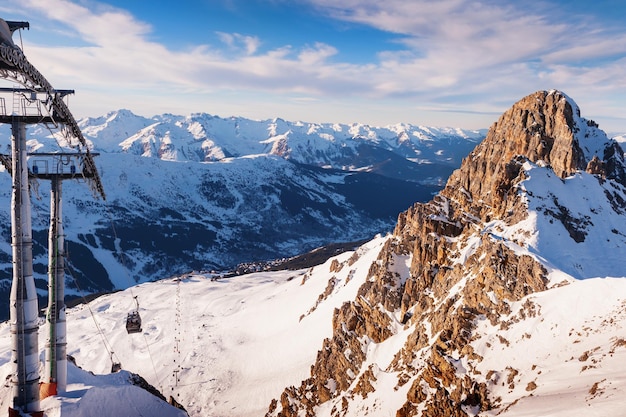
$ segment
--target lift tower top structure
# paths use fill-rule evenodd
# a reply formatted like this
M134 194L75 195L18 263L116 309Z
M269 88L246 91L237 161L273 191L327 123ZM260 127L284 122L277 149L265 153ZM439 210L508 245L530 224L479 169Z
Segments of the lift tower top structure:
M90 187L97 197L106 198L100 178L87 143L74 117L63 99L67 92L74 92L70 90L56 90L40 72L28 61L20 48L15 45L12 39L12 35L15 30L31 27L28 22L17 22L0 19L0 78L14 81L32 93L45 95L44 99L40 101L43 118L37 123L52 123L63 135L69 146L84 154L84 162L85 176Z
M0 77L21 84L23 88L13 90L13 107L10 114L0 100L0 122L10 123L12 127L11 157L0 157L1 161L12 175L11 224L12 228L13 276L10 304L10 320L13 343L12 356L14 371L11 381L13 392L12 405L9 409L9 416L29 415L38 417L44 415L40 408L38 346L38 310L36 289L34 283L32 261L32 236L29 189L29 175L36 174L40 167L36 166L29 170L26 151L26 124L39 123L51 124L62 132L67 144L79 152L81 160L80 173L96 196L105 198L104 190L90 151L76 121L63 100L66 93L54 89L41 73L27 60L21 49L13 43L12 36L15 30L29 28L28 22L0 21ZM53 182L51 196L51 223L49 244L51 249L49 278L56 281L48 287L54 295L49 302L48 317L55 316L55 323L49 322L54 338L50 339L47 347L52 354L62 353L63 357L53 356L53 360L47 360L46 367L56 369L59 363L65 363L65 323L63 298L53 298L63 294L64 277L57 256L62 264L63 254L58 245L63 243L60 217L60 184L63 174L56 171L50 178ZM66 372L54 372L55 388L57 378L65 379ZM34 105L37 110L32 114L26 112ZM70 168L70 174L74 175L77 171Z

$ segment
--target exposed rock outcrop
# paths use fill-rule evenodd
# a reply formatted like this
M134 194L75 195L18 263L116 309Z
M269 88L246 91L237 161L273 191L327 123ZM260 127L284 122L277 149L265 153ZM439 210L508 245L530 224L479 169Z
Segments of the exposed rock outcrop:
M498 406L498 399L490 397L486 377L473 368L481 359L471 345L478 323L486 320L490 325L507 328L511 304L532 293L545 290L548 284L547 269L536 257L516 252L513 248L523 246L525 242L507 242L487 231L486 225L495 220L514 225L528 216L527 201L518 184L525 179L525 163L551 167L557 176L565 178L577 172L586 171L597 176L600 181L611 179L626 185L623 153L618 144L608 139L594 122L582 119L575 103L560 91L540 91L519 101L492 126L486 137L451 176L444 190L428 203L415 205L400 215L393 234L370 269L369 278L360 290L357 299L336 310L333 321L333 337L325 341L311 370L311 376L298 387L287 387L280 399L273 402L266 416L315 416L317 407L332 400L332 416L346 415L353 403L372 394L377 376L382 372L396 375L397 381L394 391L406 393L406 399L397 411L397 417L420 416L431 417L472 415ZM385 369L380 370L370 357L372 346L380 345L397 332L408 332L406 340ZM401 276L393 264L410 257L409 275ZM570 232L571 238L578 242L582 235ZM530 303L524 310L529 314L535 314ZM561 219L564 225L572 220Z

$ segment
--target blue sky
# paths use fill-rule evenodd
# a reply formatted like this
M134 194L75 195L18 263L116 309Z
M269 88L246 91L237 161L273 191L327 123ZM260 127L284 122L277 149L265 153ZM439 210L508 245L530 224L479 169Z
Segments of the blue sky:
M0 6L1 19L30 21L31 28L13 36L15 43L22 45L27 56L56 88L77 90L69 104L76 117L99 116L122 107L147 117L163 113L185 114L204 112L224 117L241 116L256 119L282 118L292 121L358 123L381 125L400 123L486 129L517 100L540 89L561 89L579 103L584 117L595 119L606 132L626 132L626 1L619 0L532 0L520 1L412 0L139 0L4 0Z

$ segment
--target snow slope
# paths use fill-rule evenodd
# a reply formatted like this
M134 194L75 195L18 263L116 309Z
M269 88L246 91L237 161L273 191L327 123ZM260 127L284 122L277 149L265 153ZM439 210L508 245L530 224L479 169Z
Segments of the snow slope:
M484 358L476 365L467 363L466 358L456 361L457 372L461 374L469 372L487 379L491 396L499 399L500 408L478 414L476 410L464 409L469 414L484 417L498 416L513 417L549 416L556 417L596 415L606 417L623 417L623 398L626 392L626 279L621 278L596 278L580 281L532 295L515 304L509 317L511 325L507 328L495 327L486 320L479 323L475 345L476 353ZM368 358L362 369L373 369L373 391L366 396L353 398L347 416L393 416L406 400L406 391L411 384L398 385L400 375L385 370L391 366L394 353L399 351L412 331L397 325L396 334L381 344L369 343ZM317 409L316 416L334 416L333 409L341 408L341 399L335 399L325 403ZM421 362L417 358L413 366L419 367ZM534 307L529 313L528 304Z
M68 370L68 378L71 382L65 395L49 397L41 401L41 409L46 411L46 417L84 416L137 416L184 417L185 413L181 410L171 406L145 390L128 382L132 376L126 371L109 375L94 375L69 363ZM3 407L9 402L4 401Z
M499 411L485 414L511 417L534 416L547 416L562 417L575 415L620 416L624 415L623 405L620 400L626 393L626 279L621 278L593 278L532 295L515 305L510 317L511 324L505 333L498 331L486 323L482 323L483 336L475 342L476 352L486 358L476 368L490 379L489 388L495 398L500 397L502 406Z
M323 339L332 335L331 323L333 310L346 300L353 299L386 238L378 237L362 247L355 253L344 253L336 259L346 265L339 273L329 273L331 261L310 270L271 272L214 280L212 276L194 273L179 277L140 285L122 292L103 296L86 306L82 305L68 311L68 354L75 358L78 365L97 374L107 374L111 367L109 353L92 317L92 312L114 354L114 360L121 362L125 370L140 374L167 396L172 395L194 416L256 416L264 414L271 400L287 385L294 384L306 377L310 366ZM90 394L95 398L89 398L80 375L70 371L68 393L58 400L64 405L70 398L81 397L84 402L97 401L106 392ZM133 296L138 296L143 323L143 333L127 335L124 325L125 316L134 306ZM10 372L10 338L8 322L0 325L0 352L6 352L0 359L0 377ZM116 414L97 404L93 406L101 416L142 415L147 414ZM98 382L94 380L88 383L97 388L111 380L107 377ZM332 289L327 298L319 302L318 298L328 288ZM63 416L86 415L76 414L69 408L63 410ZM44 346L45 329L40 330L40 347ZM52 403L51 408L57 407L57 402L47 401L42 406Z
M581 172L564 179L557 177L551 169L526 162L524 167L527 179L520 184L526 196L529 214L526 220L509 227L500 221L487 224L484 233L490 233L494 238L504 239L514 247L516 241L526 247L518 248L540 259L549 268L561 271L577 279L612 276L621 276L626 270L626 256L622 256L626 248L626 226L624 222L624 210L612 208L613 200L626 202L626 189L610 181L602 182L589 173Z

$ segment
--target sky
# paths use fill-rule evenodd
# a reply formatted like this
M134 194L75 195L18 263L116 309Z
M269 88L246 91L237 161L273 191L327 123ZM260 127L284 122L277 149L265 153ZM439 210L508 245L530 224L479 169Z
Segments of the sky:
M13 40L55 88L75 90L68 103L75 117L95 117L123 108L147 117L165 113L179 114L206 113L223 117L240 116L258 120L281 118L292 121L371 124L379 127L399 123L474 129L487 128L517 100L538 90L561 89L578 103L584 117L597 121L606 132L626 133L626 25L621 21L626 14L626 3L621 0L528 0L523 2L495 0L384 0L186 0L182 3L165 0L2 0L0 18L30 22L30 29L14 33Z

